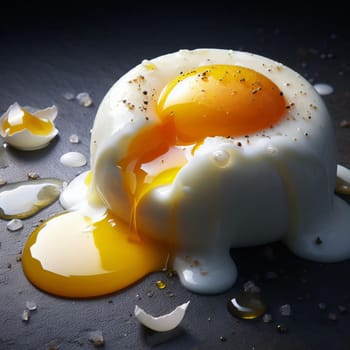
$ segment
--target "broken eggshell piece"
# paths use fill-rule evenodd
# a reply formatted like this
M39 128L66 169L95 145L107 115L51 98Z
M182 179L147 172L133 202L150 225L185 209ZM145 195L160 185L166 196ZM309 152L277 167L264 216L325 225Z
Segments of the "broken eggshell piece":
M58 130L55 127L53 122L57 115L57 107L54 105L45 109L37 110L32 113L22 107L16 102L8 108L8 109L0 118L0 134L6 142L15 148L22 150L35 150L43 148L58 134Z
M176 307L174 310L167 314L156 317L151 315L147 313L141 308L137 304L135 307L134 313L136 317L139 321L141 323L148 328L158 332L165 332L170 331L176 328L181 322L185 314L187 308L190 302L189 301Z

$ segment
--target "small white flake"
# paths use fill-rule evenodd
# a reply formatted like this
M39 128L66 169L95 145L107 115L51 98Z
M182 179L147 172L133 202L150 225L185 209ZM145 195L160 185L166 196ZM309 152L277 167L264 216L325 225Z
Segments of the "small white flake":
M21 317L23 322L28 322L30 318L30 311L27 309L26 309L22 312L22 316Z
M330 85L325 83L318 83L313 85L315 89L319 95L328 95L333 93L334 92L334 88Z
M5 185L7 182L7 180L0 176L0 186Z
M280 314L283 316L291 316L292 312L291 305L289 304L285 304L280 306Z
M73 135L70 135L69 139L70 143L75 144L79 143L80 141L79 136L75 134L71 134Z
M103 335L101 330L95 330L97 331L93 331L89 332L88 336L88 340L96 347L100 347L104 345L104 340Z
M37 304L33 301L26 301L25 306L26 304L26 307L29 311L33 311L37 310Z
M33 171L29 172L27 175L28 179L30 179L34 180L40 178L40 176L37 172Z
M73 100L75 99L75 95L71 92L65 92L64 94L63 92L63 97L67 100Z
M23 228L23 224L22 220L18 219L13 219L9 221L7 225L7 229L10 231L17 231Z
M89 94L90 93L84 92L80 92L82 93L77 94L76 98L81 106L86 107L88 107L92 105L92 100Z

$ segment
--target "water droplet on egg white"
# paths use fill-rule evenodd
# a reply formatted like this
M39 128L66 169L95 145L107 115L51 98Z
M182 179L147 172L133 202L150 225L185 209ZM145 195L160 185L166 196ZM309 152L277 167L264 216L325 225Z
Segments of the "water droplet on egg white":
M60 162L64 165L72 167L81 167L87 164L86 156L79 152L68 152L64 154L63 154L60 159Z
M323 95L328 95L333 93L334 92L334 88L330 85L325 83L318 83L313 85L315 89L318 93L318 94Z
M224 150L215 150L217 151L213 152L213 159L216 165L222 167L226 166L230 159L230 156L228 152Z

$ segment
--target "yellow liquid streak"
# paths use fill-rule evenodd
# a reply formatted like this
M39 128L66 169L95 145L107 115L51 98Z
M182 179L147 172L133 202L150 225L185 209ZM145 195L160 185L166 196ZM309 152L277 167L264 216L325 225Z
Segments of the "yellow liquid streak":
M109 213L98 222L93 222L78 212L67 212L53 217L35 230L29 238L23 250L22 263L24 272L30 281L40 289L52 294L65 297L93 297L108 294L122 289L134 283L150 273L164 269L168 258L168 252L164 245L144 239L138 243L130 240L128 227L124 223L116 221Z
M3 130L8 132L9 135L13 135L14 133L22 131L26 129L30 131L33 134L44 136L50 134L54 128L53 124L50 120L39 118L29 113L29 112L22 108L23 113L22 122L23 123L19 124L11 125L8 121L8 119L5 119L2 126Z
M137 211L142 202L143 198L153 190L162 186L170 185L174 180L181 167L176 167L165 170L153 178L151 182L138 182L137 194L134 198L131 214L130 223L131 239L139 240L140 238L138 227ZM174 250L178 244L177 240L176 227L176 210L171 210L170 214L169 229L168 227L167 241L171 246L172 250Z

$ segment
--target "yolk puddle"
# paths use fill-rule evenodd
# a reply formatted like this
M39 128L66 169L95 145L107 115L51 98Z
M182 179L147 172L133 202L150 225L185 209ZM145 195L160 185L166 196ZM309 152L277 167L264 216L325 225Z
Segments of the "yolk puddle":
M43 119L31 114L25 109L21 108L22 114L21 120L19 120L14 123L10 123L8 118L4 120L2 128L10 135L12 135L17 132L25 130L29 130L33 134L42 136L50 134L53 131L54 127L53 123L47 119Z
M168 254L167 249L158 243L144 239L140 242L134 242L129 239L129 230L127 225L117 221L109 213L98 221L93 221L77 212L73 211L57 215L36 229L29 238L23 251L22 261L24 273L38 288L53 294L65 297L92 297L111 293L122 289L132 284L151 272L162 270L166 265Z
M223 65L213 65L199 68L180 75L166 85L161 92L156 105L158 123L137 132L129 145L127 155L116 165L121 169L123 185L129 196L131 207L129 223L121 222L108 213L102 218L93 221L79 212L69 212L53 217L36 229L28 240L23 252L23 268L26 275L36 286L50 293L67 297L92 297L117 291L132 284L149 273L163 269L168 261L168 253L182 243L176 241L178 199L174 199L169 219L170 232L167 241L169 246L150 240L142 234L142 228L138 227L138 209L143 198L156 188L173 183L179 171L185 166L206 137L211 136L235 137L255 133L274 125L282 119L285 111L286 102L278 87L266 77L250 69L237 66ZM33 124L36 129L37 124L25 112L24 123Z

